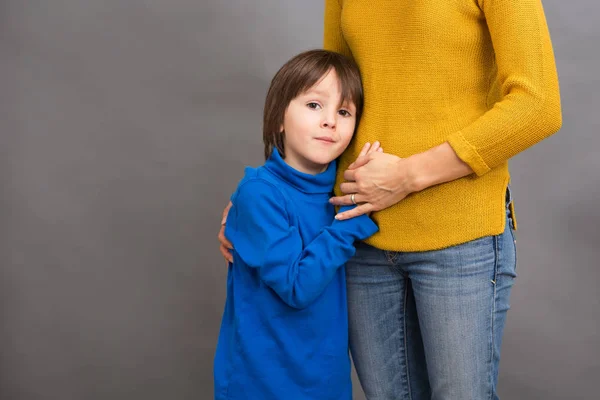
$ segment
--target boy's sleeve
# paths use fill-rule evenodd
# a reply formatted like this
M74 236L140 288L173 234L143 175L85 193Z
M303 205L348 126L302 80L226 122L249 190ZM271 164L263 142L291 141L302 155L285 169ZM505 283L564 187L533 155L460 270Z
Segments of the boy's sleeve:
M477 0L484 13L492 41L498 67L497 79L501 89L502 99L478 119L463 129L450 135L447 140L460 158L472 168L477 175L483 175L496 166L554 133L560 128L562 121L558 80L553 51L541 0Z
M323 291L332 279L335 273L355 252L354 241L364 239L375 233L378 229L374 222L366 215L343 221L334 220L331 225L324 228L313 241L304 246L298 229L290 223L285 200L277 188L268 182L256 179L242 183L235 196L226 225L226 235L233 244L235 253L249 266L257 269L261 280L275 291L285 303L294 308L303 308L311 304Z
M348 57L352 58L352 54L343 36L341 26L341 13L342 9L338 0L325 0L324 19L324 42L323 47L324 49L340 53Z

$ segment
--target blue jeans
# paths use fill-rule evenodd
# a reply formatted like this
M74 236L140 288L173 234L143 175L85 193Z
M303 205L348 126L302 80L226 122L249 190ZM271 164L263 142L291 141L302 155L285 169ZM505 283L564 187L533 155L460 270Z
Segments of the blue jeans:
M509 303L509 296L516 274L516 250L511 216L507 206L506 230L500 235L485 237L437 251L415 252L393 252L380 250L363 243L357 245L356 254L346 266L349 311L350 349L362 387L368 400L498 400L496 391L502 335Z

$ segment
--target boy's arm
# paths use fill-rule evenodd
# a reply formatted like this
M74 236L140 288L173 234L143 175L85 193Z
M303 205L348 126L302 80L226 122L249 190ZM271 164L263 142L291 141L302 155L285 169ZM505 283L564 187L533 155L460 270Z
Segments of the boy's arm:
M304 246L298 229L290 224L285 199L276 187L266 181L255 179L242 184L235 196L226 227L226 235L234 243L235 252L249 267L256 268L262 281L274 290L287 305L296 308L304 308L311 304L323 291L332 279L335 273L355 252L354 241L367 238L379 229L367 215L345 221L333 220L331 225L324 228L313 241Z

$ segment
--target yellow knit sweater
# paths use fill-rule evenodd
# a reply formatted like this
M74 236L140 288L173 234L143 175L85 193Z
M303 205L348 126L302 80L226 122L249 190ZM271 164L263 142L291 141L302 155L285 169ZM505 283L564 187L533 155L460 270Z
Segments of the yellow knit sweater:
M414 193L390 208L372 214L381 230L366 242L378 248L399 251L421 251L438 249L503 232L505 224L505 193L509 178L507 160L557 131L562 124L557 74L548 30L540 0L325 0L324 48L352 56L361 69L365 95L365 108L355 138L340 160L338 183L343 182L343 172L356 157L364 143L379 140L385 151L403 158L448 142L462 160L476 172L472 175Z

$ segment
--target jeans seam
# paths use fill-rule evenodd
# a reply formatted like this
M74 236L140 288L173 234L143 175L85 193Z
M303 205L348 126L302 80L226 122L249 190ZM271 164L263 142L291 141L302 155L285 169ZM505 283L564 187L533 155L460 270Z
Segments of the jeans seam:
M407 381L408 395L408 400L412 400L412 396L410 374L408 354L407 331L407 316L406 312L408 292L408 282L405 282L404 289L403 314L404 318L403 319L403 331L404 353L405 365Z
M498 274L499 254L500 254L499 247L499 236L495 235L494 238L494 250L495 254L494 261L493 292L490 323L491 327L490 334L490 353L488 369L489 389L489 394L488 398L492 400L494 390L492 390L493 386L493 374L494 352L494 331L495 327L494 322L494 318L496 310L497 290L497 280Z
M515 258L515 265L514 267L516 273L517 261L518 263L517 254L517 241L515 233L513 229L510 230L511 238L513 243Z

